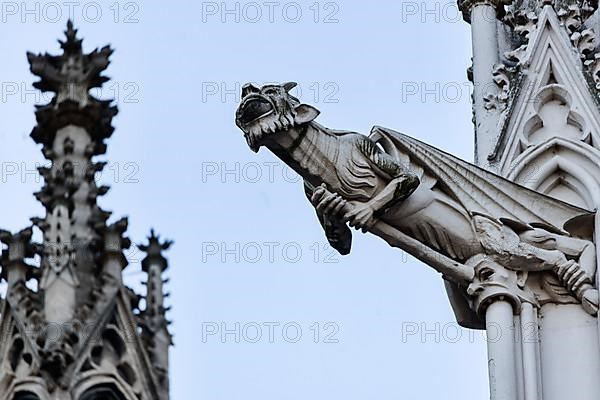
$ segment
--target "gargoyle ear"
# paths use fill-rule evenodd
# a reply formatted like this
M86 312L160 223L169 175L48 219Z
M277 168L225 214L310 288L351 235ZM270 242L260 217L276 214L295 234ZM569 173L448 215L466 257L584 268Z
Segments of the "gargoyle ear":
M284 89L288 92L297 86L297 83L295 82L287 82L282 85Z
M242 87L242 91L241 95L242 99L246 97L247 95L260 92L260 89L252 84L251 83L247 83Z
M295 124L299 125L311 122L320 114L320 111L313 107L309 105L305 104L301 104L295 108Z

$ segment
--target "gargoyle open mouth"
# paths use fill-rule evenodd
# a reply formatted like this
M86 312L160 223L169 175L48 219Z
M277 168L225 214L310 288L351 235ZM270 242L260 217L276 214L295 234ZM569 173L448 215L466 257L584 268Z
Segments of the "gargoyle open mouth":
M253 96L246 99L240 108L239 115L238 119L240 123L246 125L253 122L274 112L274 108L270 101L261 96Z

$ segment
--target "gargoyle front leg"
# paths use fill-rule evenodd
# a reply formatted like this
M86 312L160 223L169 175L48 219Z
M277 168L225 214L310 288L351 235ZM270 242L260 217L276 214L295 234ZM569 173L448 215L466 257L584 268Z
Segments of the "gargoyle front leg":
M312 191L308 185L305 185L307 196L315 208L319 220L324 230L329 243L334 248L342 255L346 255L350 253L352 240L352 234L345 221L344 214L349 206L348 202L336 193L329 192L323 184Z
M376 222L376 217L381 213L391 206L409 197L416 189L420 183L419 178L411 172L407 168L392 157L378 148L374 142L367 138L365 138L358 143L359 148L362 153L368 160L378 175L389 181L385 188L378 193L366 203L353 203L354 207L344 215L349 224L356 229L361 229L364 233L371 228Z
M345 216L350 226L356 229L360 229L364 232L368 231L377 221L376 216L387 208L392 204L405 199L415 190L419 183L418 178L411 174L405 174L392 180L388 184L383 190L366 203L354 203L352 208Z

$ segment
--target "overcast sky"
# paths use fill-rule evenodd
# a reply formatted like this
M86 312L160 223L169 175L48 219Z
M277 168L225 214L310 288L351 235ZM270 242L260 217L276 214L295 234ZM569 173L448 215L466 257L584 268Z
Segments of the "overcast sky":
M485 345L482 333L457 328L440 277L428 267L371 236L355 234L352 254L343 258L326 247L326 241L297 177L264 148L257 156L248 149L233 120L241 85L249 81L260 83L294 80L300 84L295 95L323 112L317 121L329 127L368 133L374 124L396 129L471 161L473 152L470 93L466 72L471 56L470 27L459 18L454 2L408 1L205 2L197 1L83 2L59 2L1 2L0 66L1 98L0 108L1 169L0 226L11 231L25 227L30 217L44 214L32 195L42 184L31 171L45 159L28 135L34 124L34 104L49 100L31 90L34 78L28 71L25 51L56 53L69 13L73 15L87 50L110 43L117 49L107 73L112 79L98 96L115 99L120 109L105 159L110 162L100 182L113 186L100 204L118 216L130 216L129 236L136 242L143 241L151 226L176 242L169 252L170 303L176 345L171 352L172 399L217 399L303 399L482 399L488 395ZM142 278L138 254L132 250L125 280L137 288Z

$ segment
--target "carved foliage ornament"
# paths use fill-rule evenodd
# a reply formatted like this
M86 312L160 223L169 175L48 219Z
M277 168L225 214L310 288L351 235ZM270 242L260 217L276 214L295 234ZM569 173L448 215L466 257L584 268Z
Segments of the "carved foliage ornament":
M570 38L572 44L577 51L593 84L593 88L600 89L600 57L597 52L599 43L597 34L593 27L584 24L598 7L598 2L584 0L576 4L572 2L558 1L543 1L533 6L525 7L521 4L514 4L509 7L503 21L512 28L519 42L514 49L504 54L508 62L515 62L519 67L523 64L526 51L533 32L538 28L538 16L543 6L552 6Z
M501 111L503 111L507 109L511 93L511 81L515 76L516 69L507 66L503 64L496 64L492 73L494 83L499 87L499 92L491 94L484 98L485 108L489 110L494 109Z

